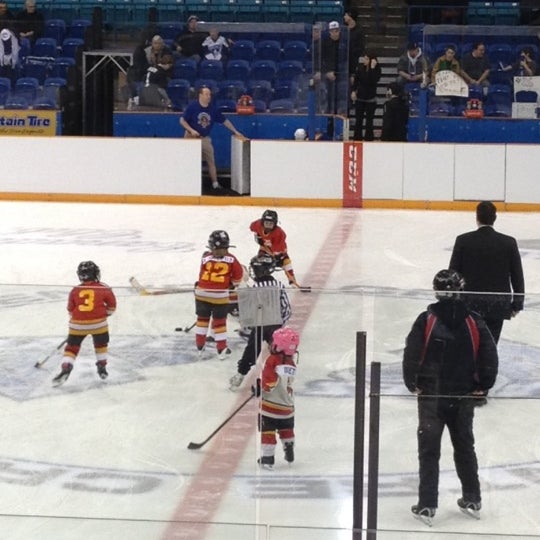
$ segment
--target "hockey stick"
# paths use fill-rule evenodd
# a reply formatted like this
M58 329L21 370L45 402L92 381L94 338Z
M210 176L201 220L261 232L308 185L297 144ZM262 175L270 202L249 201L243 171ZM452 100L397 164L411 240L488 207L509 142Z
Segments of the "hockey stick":
M66 338L50 353L42 360L37 362L34 366L35 368L39 368L43 366L50 358L66 344L68 340Z
M194 292L192 288L188 288L154 289L149 289L143 286L135 277L131 277L129 280L130 285L142 296L152 296L173 294L188 293Z
M189 443L187 448L191 450L198 449L202 447L216 435L236 414L256 395L253 393L228 417L228 418L218 426L218 428L213 431L205 440L199 443L191 442Z
M183 332L182 331L186 333L190 332L195 326L197 322L196 320L194 323L187 327L181 328L183 327L179 327L175 328L175 331L179 332Z

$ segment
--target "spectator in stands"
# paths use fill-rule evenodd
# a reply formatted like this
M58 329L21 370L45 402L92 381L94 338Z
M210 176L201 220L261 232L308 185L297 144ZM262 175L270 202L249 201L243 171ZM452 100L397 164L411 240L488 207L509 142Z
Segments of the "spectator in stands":
M436 75L439 71L450 70L460 75L461 71L460 65L455 57L456 53L455 46L449 45L446 49L444 54L438 58L433 66L431 79L433 84L435 84L435 79Z
M171 108L172 104L166 90L171 77L174 60L172 54L165 54L156 66L149 66L146 73L144 86L141 90L140 100L140 104L155 107Z
M24 9L19 12L16 17L16 23L18 32L20 38L27 38L31 44L35 43L36 39L42 37L44 29L44 18L41 12L36 9L36 4L35 0L25 0Z
M486 54L486 45L482 42L477 42L473 44L471 52L465 54L462 59L461 70L461 76L469 85L482 86L485 96L489 85L490 65L489 60Z
M135 48L133 54L133 59L132 64L127 71L127 83L122 90L124 100L128 102L128 108L131 108L133 104L133 100L137 95L137 85L142 82L149 66L145 50L150 45L149 34L147 30L143 30L140 35L139 42Z
M409 113L409 107L403 92L403 88L397 83L389 83L387 95L388 99L384 106L381 141L407 141L407 128Z
M427 85L429 74L429 64L420 47L416 42L410 42L407 46L407 50L400 57L397 64L398 77L396 82L402 87L409 83L417 83Z
M20 47L19 42L15 33L7 28L3 28L0 32L0 76L3 77L9 78L13 83L17 77L20 66L20 57L19 59Z
M194 15L188 16L187 26L181 33L177 35L174 41L174 48L177 55L182 58L191 58L199 62L203 54L203 49L202 45L207 36L207 33L197 31L198 17Z
M158 35L154 35L151 41L150 45L145 48L145 53L146 59L148 66L156 66L163 61L162 60L165 55L172 55L172 51L166 46L162 37Z
M321 71L323 80L326 85L327 95L327 112L335 115L338 111L338 83L345 76L349 75L343 72L348 69L348 65L344 63L346 51L344 48L344 42L341 38L341 30L339 22L333 21L328 24L329 35L321 40Z
M218 181L217 172L214 155L214 150L210 136L211 129L216 122L222 124L235 135L242 138L245 138L234 126L230 120L226 119L219 109L211 103L212 97L211 90L207 87L201 87L198 92L198 99L190 103L186 108L179 120L180 124L185 130L185 138L202 138L202 159L207 162L208 171L212 184L212 189L215 194L219 194L224 193L223 188Z
M12 31L15 31L15 17L11 10L9 10L7 3L0 1L0 29L6 28Z
M381 69L376 56L373 52L366 51L361 63L358 64L354 76L351 94L351 99L355 106L355 117L354 140L374 141L373 123L375 112L377 105L376 97L377 85L381 77ZM365 133L362 135L365 119Z
M203 50L205 59L214 60L225 62L228 58L230 46L233 44L233 41L222 36L217 28L211 28L208 35L202 43Z
M345 11L343 19L346 26L347 26L349 35L348 40L349 78L351 78L351 85L352 83L352 78L358 63L364 52L365 44L364 34L357 22L358 14L357 9L350 7Z
M501 69L506 72L511 70L515 76L535 76L537 72L537 67L536 63L534 59L534 53L530 47L524 47L520 52L518 60L512 64L506 66L500 65Z

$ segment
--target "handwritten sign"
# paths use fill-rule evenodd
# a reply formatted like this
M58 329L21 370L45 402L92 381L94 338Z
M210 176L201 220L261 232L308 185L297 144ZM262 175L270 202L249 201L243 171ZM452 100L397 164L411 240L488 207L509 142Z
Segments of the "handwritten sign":
M452 71L448 70L444 70L436 73L435 80L435 96L448 96L469 97L469 91L467 83L458 75Z
M531 77L525 76L514 77L514 100L518 91L533 91L537 92L537 95L540 96L540 77L536 76Z

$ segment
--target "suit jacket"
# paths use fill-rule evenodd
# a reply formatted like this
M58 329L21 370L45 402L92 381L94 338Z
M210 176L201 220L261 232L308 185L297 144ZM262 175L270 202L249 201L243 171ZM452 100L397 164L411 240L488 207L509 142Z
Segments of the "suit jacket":
M456 239L450 262L449 267L459 272L465 278L465 291L508 293L503 295L470 295L467 300L468 306L488 319L496 319L509 318L512 311L519 311L523 309L524 295L524 280L521 259L515 238L499 233L490 226L481 226L477 230L460 235Z

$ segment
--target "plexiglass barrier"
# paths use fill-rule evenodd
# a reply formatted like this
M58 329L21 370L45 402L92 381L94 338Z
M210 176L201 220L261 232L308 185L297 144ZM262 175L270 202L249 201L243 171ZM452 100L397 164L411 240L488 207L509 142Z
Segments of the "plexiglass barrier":
M295 381L296 421L295 461L289 465L278 442L274 470L259 469L260 435L257 429L258 399L248 399L258 371L255 367L235 393L228 387L246 343L238 333L239 321L229 316L228 331L231 354L226 360L218 359L211 340L200 358L195 347L194 304L190 288L177 293L142 296L132 288L116 288L118 311L110 318L109 377L105 382L97 376L93 346L87 337L69 379L57 389L50 384L62 364L62 344L67 332L66 302L70 287L1 285L0 290L0 399L2 414L2 438L0 456L0 537L11 538L69 539L74 538L200 539L337 540L366 537L366 530L353 532L354 435L357 331L367 332L368 386L370 362L381 362L381 371L377 531L371 531L371 539L540 538L538 517L540 445L538 418L540 413L539 296L527 295L523 313L505 323L499 345L499 374L486 406L475 409L474 427L483 505L479 521L461 513L455 502L461 494L448 433L443 434L438 509L431 528L413 518L409 508L417 502L418 473L416 397L405 388L402 377L402 357L405 339L417 315L435 300L430 291L367 287L288 292L294 313L291 325L301 333L298 373ZM246 405L198 450L187 449L189 442L202 443L247 399Z

